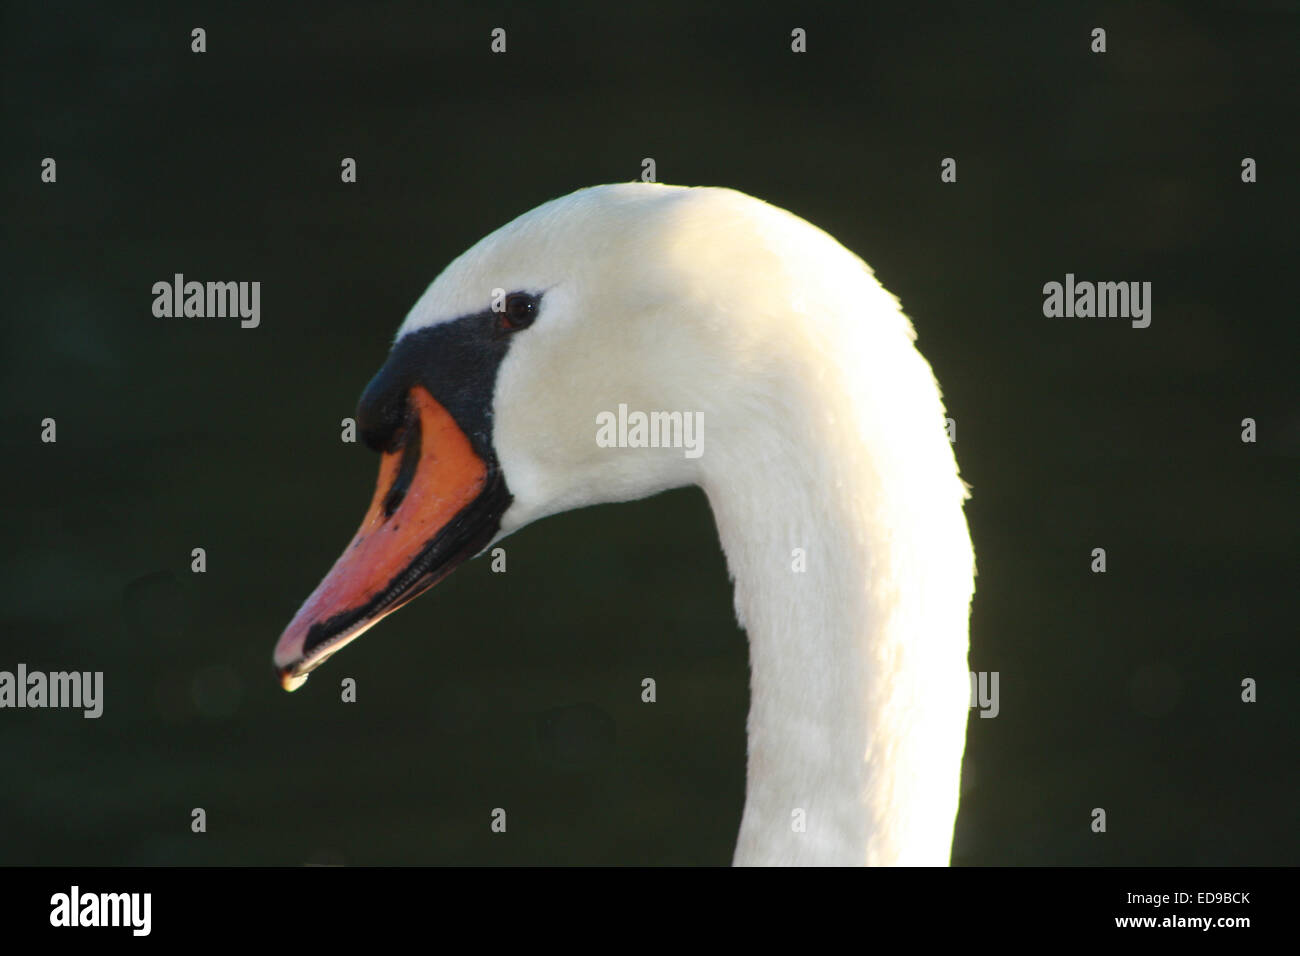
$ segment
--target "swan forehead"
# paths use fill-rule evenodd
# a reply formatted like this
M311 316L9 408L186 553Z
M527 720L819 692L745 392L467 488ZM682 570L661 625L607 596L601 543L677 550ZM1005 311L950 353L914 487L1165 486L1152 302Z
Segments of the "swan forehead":
M628 183L586 188L536 207L488 235L451 262L416 302L397 333L398 340L410 333L488 309L495 295L520 291L543 293L555 287L627 271L646 259L640 254L661 230L667 208L693 193L726 192L656 184Z

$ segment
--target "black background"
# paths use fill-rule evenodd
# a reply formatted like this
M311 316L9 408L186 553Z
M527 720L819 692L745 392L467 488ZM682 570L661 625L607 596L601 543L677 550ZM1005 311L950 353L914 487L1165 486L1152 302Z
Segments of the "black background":
M1 331L0 668L104 670L106 714L0 710L0 864L727 863L743 800L747 660L706 501L696 489L555 517L510 538L506 576L477 560L341 654L292 698L280 692L268 665L275 638L350 536L370 496L376 459L338 434L408 308L450 258L518 213L584 185L637 178L647 156L665 183L731 185L803 215L864 257L912 316L954 418L978 565L970 667L1001 672L1001 715L970 722L955 864L1295 864L1297 860L1295 481L1300 432L1294 385L1296 4L732 5L319 4L309 8L6 5L2 18L5 313ZM151 286L178 271L193 279L261 281L262 327L243 331L235 319L155 319ZM1065 277L1153 282L1153 323L1043 317L1041 287ZM508 808L508 834L489 833L491 808ZM509 53L490 54L489 31L506 27ZM1107 548L1109 572L1089 573L1091 548ZM357 158L359 183L339 182L342 157ZM1259 680L1259 703L1239 702L1243 677ZM642 677L657 678L659 703L640 703ZM1108 53L1088 52L1094 26L1108 29ZM358 703L338 702L343 677L358 680ZM1091 808L1108 809L1108 833L1089 831ZM39 182L43 157L58 160L58 184ZM190 573L190 548L206 548L208 572ZM1259 183L1240 182L1244 156L1259 161ZM1242 418L1258 420L1259 443L1240 442ZM794 26L808 30L808 53L789 52ZM44 417L58 420L58 444L39 442ZM191 808L207 810L208 833L190 833ZM958 159L958 183L939 182L945 156ZM189 52L194 26L207 29L207 54Z

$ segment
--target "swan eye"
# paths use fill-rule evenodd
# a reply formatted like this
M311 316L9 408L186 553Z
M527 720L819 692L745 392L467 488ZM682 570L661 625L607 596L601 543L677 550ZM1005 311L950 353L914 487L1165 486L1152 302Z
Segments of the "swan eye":
M535 319L538 309L538 297L524 293L514 293L507 296L500 320L502 327L507 331L518 331L531 325Z

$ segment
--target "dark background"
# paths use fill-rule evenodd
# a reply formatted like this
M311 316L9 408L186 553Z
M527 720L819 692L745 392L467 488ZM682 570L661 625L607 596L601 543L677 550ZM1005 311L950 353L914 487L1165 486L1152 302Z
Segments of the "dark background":
M5 137L0 405L4 546L0 554L0 668L104 670L106 709L98 722L71 711L0 711L0 863L728 863L743 801L747 660L709 510L698 489L551 518L509 539L507 575L477 560L341 654L292 697L280 691L268 665L275 638L350 536L370 497L377 460L338 434L408 308L451 257L515 215L586 184L635 179L648 155L665 183L729 185L793 210L864 257L913 318L954 418L978 565L970 667L1001 672L1001 716L970 722L956 864L1294 864L1300 861L1295 551L1300 415L1295 400L1296 4L825 5L642 5L377 4L293 9L4 6L0 45ZM151 285L178 271L193 279L262 281L262 323L153 317ZM1042 283L1080 278L1153 282L1153 325L1042 316ZM359 184L339 183L342 157L358 159ZM1109 53L1088 52L1092 27L1107 28ZM508 809L508 834L489 833L491 808ZM1089 573L1091 548L1107 548L1109 573ZM792 27L808 30L808 54L788 52ZM494 26L508 29L508 54L488 52ZM659 703L640 703L642 677L657 678ZM208 30L208 53L189 53L192 27ZM942 157L958 159L958 183L939 182ZM1239 181L1243 156L1259 161L1259 183ZM58 444L39 442L43 417L58 419ZM207 549L208 573L190 573L190 548ZM1091 808L1107 808L1108 833L1089 831ZM38 180L44 156L58 160L57 185ZM1240 703L1245 676L1259 680L1259 703ZM358 680L357 704L338 701L343 677ZM192 807L207 809L208 833L190 833ZM1258 444L1239 441L1245 416L1259 421Z

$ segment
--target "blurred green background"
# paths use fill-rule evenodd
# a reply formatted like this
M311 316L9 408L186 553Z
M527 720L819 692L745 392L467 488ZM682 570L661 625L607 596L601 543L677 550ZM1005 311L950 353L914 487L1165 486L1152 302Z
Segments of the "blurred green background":
M697 489L551 518L509 539L506 576L477 560L346 650L292 697L279 690L268 663L275 638L352 533L371 495L377 459L337 436L406 311L449 259L520 212L584 185L637 178L647 156L665 183L729 185L793 210L864 257L913 318L954 418L979 571L972 623L971 669L1001 672L1001 715L971 722L953 861L960 864L1293 864L1300 862L1295 554L1300 415L1295 396L1295 3L808 6L386 4L302 9L5 6L0 44L5 135L0 410L4 502L0 562L0 668L104 670L106 713L0 710L0 864L728 863L743 802L747 656L706 501ZM200 280L261 280L262 327L241 331L236 320L154 318L150 286L177 271ZM1153 282L1153 324L1043 318L1041 286L1065 276ZM338 182L342 157L358 159L359 184ZM507 28L508 54L489 54L489 30ZM508 809L508 835L489 833L491 808ZM42 157L57 158L58 185L39 183ZM1088 52L1092 27L1107 28L1109 53ZM1241 157L1258 159L1259 183L1240 183ZM1259 680L1259 703L1240 703L1240 680ZM657 678L658 704L639 702L642 677ZM794 26L808 30L808 54L788 52ZM190 548L207 549L208 573L190 573ZM207 29L208 53L189 53L192 27ZM358 703L338 702L343 677L358 680ZM939 183L944 156L958 159L958 183ZM1238 440L1245 416L1259 420L1258 444ZM38 441L45 416L58 419L58 444ZM1110 814L1104 837L1087 827L1096 806ZM208 833L190 833L192 807L206 808ZM1107 575L1087 570L1096 546L1109 554Z

